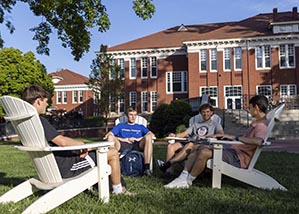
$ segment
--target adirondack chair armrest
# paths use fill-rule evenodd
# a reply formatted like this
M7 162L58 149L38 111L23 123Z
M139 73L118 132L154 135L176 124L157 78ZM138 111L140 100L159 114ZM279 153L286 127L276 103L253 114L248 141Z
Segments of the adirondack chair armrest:
M188 139L188 138L174 137L166 137L166 139L167 139L169 144L172 144L176 142L177 141L187 141Z
M113 142L110 142L106 141L104 142L91 143L80 145L75 146L57 147L49 147L51 146L45 147L37 147L19 146L14 147L18 149L18 150L27 151L59 151L76 150L87 149L109 147L109 146L113 145Z
M238 141L223 140L219 140L215 138L207 138L208 143L213 144L232 144L230 145L239 144L243 144L242 142Z

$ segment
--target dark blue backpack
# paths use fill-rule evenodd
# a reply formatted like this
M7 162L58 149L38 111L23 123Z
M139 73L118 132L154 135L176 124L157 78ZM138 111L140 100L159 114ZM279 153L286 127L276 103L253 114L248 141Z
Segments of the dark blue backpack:
M122 157L120 162L121 166L121 174L127 176L134 176L134 177L138 176L142 176L144 171L144 158L143 153L138 151L132 150L126 150L120 155L124 157Z

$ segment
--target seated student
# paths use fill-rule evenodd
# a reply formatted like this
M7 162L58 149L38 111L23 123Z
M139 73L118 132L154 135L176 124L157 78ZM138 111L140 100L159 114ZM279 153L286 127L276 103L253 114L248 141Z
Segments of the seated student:
M266 97L262 95L256 95L251 98L249 102L249 108L251 116L255 118L255 121L251 123L250 127L248 129L241 137L224 134L222 135L215 135L211 137L214 137L240 141L244 144L238 144L232 145L224 144L222 160L236 167L247 168L254 153L257 147L261 145L266 134L268 123L266 117L266 112L268 108L268 101ZM163 187L168 188L188 188L196 178L199 175L203 172L206 166L207 160L213 157L213 150L212 146L206 145L194 147L191 152L183 170L179 176L171 182Z
M70 151L53 151L57 164L61 174L62 178L67 178L76 176L89 169L96 164L97 160L95 151L90 151L86 150L76 151L78 150ZM51 97L48 91L40 86L36 85L32 85L24 89L22 93L22 99L28 102L33 105L36 109L39 115L45 114L48 101ZM68 146L81 145L85 143L75 140L71 138L63 136L57 132L57 130L50 124L48 120L41 116L40 115L41 122L45 132L45 136L50 146ZM115 148L111 147L107 153L108 159L108 163L111 167L111 173L110 178L112 185L113 193L115 194L126 193L126 188L122 186L121 181L120 169L120 165L118 153Z
M199 112L202 118L202 122L197 122L192 125L185 131L177 134L170 133L169 136L172 137L188 137L187 142L176 142L172 144L168 144L166 159L166 163L160 160L156 160L156 163L161 170L161 171L165 173L164 176L165 178L169 178L173 177L173 169L172 164L182 161L186 158L195 144L202 139L204 139L206 135L219 134L224 134L223 129L219 121L215 122L212 118L213 112L214 114L214 109L212 105L207 102L199 107Z
M108 141L114 141L116 150L124 151L125 149L138 150L143 151L144 155L144 175L150 176L153 174L150 170L150 163L152 156L153 149L152 140L154 135L148 128L143 125L137 124L135 123L137 112L133 107L127 107L126 114L128 118L128 122L124 123L120 123L113 128L112 130L107 133L105 137L106 137Z

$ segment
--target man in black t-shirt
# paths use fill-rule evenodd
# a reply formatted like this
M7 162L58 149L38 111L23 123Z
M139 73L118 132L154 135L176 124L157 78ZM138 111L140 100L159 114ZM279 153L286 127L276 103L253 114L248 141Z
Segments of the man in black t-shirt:
M87 170L96 165L96 151L89 151L86 149L79 151L76 150L72 151L57 151L53 152L59 169L62 177L65 178L73 177ZM45 114L48 101L51 97L48 91L37 85L32 85L26 88L25 88L22 94L22 99L28 102L33 105L36 109L39 115ZM44 117L40 116L41 122L43 126L46 138L50 146L68 146L81 145L85 142L78 141L60 134L57 131ZM113 193L118 194L126 192L126 188L122 186L121 181L120 167L119 158L117 150L112 146L107 153L108 159L108 163L111 167L111 173L110 178L112 185Z

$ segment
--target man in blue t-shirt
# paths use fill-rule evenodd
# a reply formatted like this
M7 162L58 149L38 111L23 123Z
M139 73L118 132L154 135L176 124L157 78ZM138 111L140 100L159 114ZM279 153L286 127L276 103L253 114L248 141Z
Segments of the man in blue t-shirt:
M144 175L151 176L152 172L150 170L150 163L152 156L153 147L152 143L152 139L154 135L148 128L143 125L137 124L135 123L137 112L133 107L129 107L126 112L128 118L128 122L124 123L120 123L114 127L111 131L106 134L107 141L113 141L116 149L120 151L127 149L141 151L143 151L144 157Z

